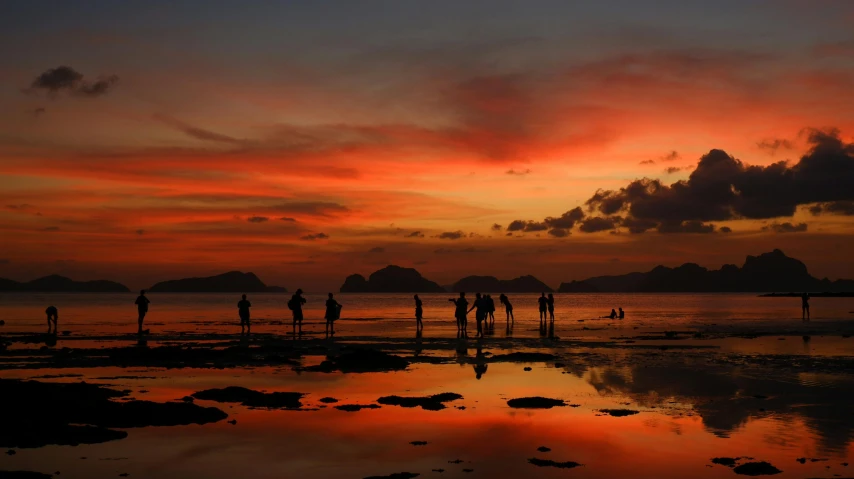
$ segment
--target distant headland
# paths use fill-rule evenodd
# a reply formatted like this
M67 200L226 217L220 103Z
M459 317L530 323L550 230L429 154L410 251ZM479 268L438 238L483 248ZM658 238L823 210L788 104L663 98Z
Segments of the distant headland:
M186 278L159 282L149 288L148 291L153 292L190 293L224 292L236 293L287 292L286 288L275 286L268 286L253 273L249 272L232 271L215 276Z
M129 288L122 284L116 282L104 280L82 281L75 281L69 278L57 275L50 275L27 282L20 282L8 279L0 278L0 291L7 292L55 292L59 293L72 292L97 292L102 293L125 292L130 292Z

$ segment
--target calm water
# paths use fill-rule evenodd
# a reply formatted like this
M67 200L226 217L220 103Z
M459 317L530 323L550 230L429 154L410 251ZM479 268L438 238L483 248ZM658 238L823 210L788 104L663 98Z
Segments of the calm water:
M626 311L626 319L620 323L623 328L642 327L665 328L762 322L789 321L800 318L800 298L762 298L752 294L556 294L556 319L558 327L565 331L612 322L596 319L619 307ZM136 328L135 294L4 294L0 295L0 318L6 321L5 331L36 331L45 326L44 308L55 305L60 311L60 329L89 333L116 332ZM236 294L191 294L153 293L148 295L152 303L145 322L153 331L204 332L230 332L238 323L236 304L240 297ZM412 296L407 294L336 294L336 299L345 306L337 326L341 331L355 333L409 334L414 325L414 307ZM290 324L291 315L286 306L290 294L251 294L253 324L258 332L275 332ZM423 294L425 328L442 331L454 329L453 305L447 301L454 294ZM815 298L811 300L812 319L817 322L854 321L854 298ZM517 328L514 332L517 336L530 330L535 335L538 319L537 294L511 294ZM304 310L308 331L318 328L314 324L323 322L325 294L308 294ZM496 320L505 319L503 307L497 303Z

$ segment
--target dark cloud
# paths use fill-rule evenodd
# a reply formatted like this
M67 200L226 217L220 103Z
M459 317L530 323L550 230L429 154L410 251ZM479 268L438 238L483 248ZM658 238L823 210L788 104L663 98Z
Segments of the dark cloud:
M711 224L706 224L701 221L692 220L676 223L662 223L657 230L662 233L687 233L706 234L715 232L715 226Z
M633 181L619 190L598 190L586 203L589 209L610 217L620 212L624 215L623 226L629 226L631 232L638 233L654 228L664 231L683 230L687 229L705 231L710 225L700 226L704 223L738 219L766 219L792 216L799 205L854 201L854 145L844 143L836 130L825 131L811 130L808 136L810 148L797 164L790 166L783 162L777 162L767 166L750 166L720 150L712 150L701 158L696 168L688 178L668 185L659 180L646 178Z
M369 254L374 254L383 253L386 251L384 247L374 247L369 250L368 251Z
M23 210L27 209L32 208L32 205L24 203L20 204L14 204L6 205L7 210L8 209L15 210Z
M544 231L550 228L545 222L540 222L528 221L524 228L524 232L535 232Z
M310 241L318 240L329 239L329 235L326 234L321 232L316 234L311 234L300 237L301 240Z
M809 226L805 223L794 224L790 222L779 223L775 222L773 223L762 227L762 231L771 231L777 233L787 233L806 232Z
M548 234L555 237L562 238L570 235L571 234L569 230L565 228L553 228L548 231Z
M673 161L677 160L681 158L681 156L677 151L673 150L672 151L665 155L661 157L660 156L660 160L665 161Z
M47 70L35 78L30 86L31 90L36 91L45 91L49 94L57 94L61 92L66 92L82 96L95 97L106 94L119 80L118 76L114 75L110 75L102 76L93 82L86 81L83 75L70 67L64 66L59 67Z
M452 232L444 232L439 235L438 236L439 239L444 239L455 240L460 239L466 237L465 233L461 231L454 231Z
M512 232L508 232L504 235L507 236L513 236L513 233Z
M544 222L549 228L566 229L570 229L574 227L576 223L584 218L584 213L580 206L566 212L559 217L549 217L545 218Z
M718 229L721 233L731 233L732 231L731 227L723 226Z
M453 250L451 249L443 248L439 248L434 251L435 254L449 254L453 252Z
M780 149L790 150L794 148L794 146L791 141L784 139L766 139L757 143L757 147L761 149L770 151L772 155Z
M46 113L47 110L43 107L40 107L33 109L32 112L35 117L38 117Z
M663 171L667 174L674 174L683 170L685 168L679 167L668 167Z
M254 216L247 218L247 221L251 223L261 223L269 221L269 218L264 216Z
M461 249L460 252L463 253L487 253L491 251L492 250L472 247L466 247L468 248Z
M60 228L56 226L51 226L49 227L45 227L40 230L40 231L49 232L53 232L60 231Z
M622 219L618 216L611 217L589 217L583 220L579 226L579 230L586 233L592 233L609 230L614 230L620 223Z
M836 201L832 202L820 203L810 206L809 211L814 215L819 215L823 213L850 216L854 216L854 201Z
M525 228L526 224L526 222L522 220L514 220L508 225L507 230L509 232L517 231L521 231Z
M280 217L279 219L280 221L289 222L294 222L298 221L294 218L290 217Z
M499 231L503 230L503 229L502 225L495 223L497 224L493 224L491 228L492 231Z
M242 145L247 144L247 141L235 138L191 125L166 115L159 114L155 114L153 118L191 137L199 140L224 143Z
M134 232L138 235L143 235L145 234L145 230L143 229L139 229Z
M656 163L655 160L649 159L648 160L644 160L639 162L640 165L653 165Z
M528 169L522 170L517 171L513 169L511 169L507 171L506 172L507 175L524 176L532 173L532 170Z
M405 237L410 238L423 238L425 235L420 231L414 231L406 235L405 236Z

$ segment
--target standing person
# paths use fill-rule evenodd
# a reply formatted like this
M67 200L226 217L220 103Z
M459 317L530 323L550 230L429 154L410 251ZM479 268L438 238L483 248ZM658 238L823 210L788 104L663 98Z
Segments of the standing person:
M555 320L554 311L554 298L552 293L549 293L548 296L547 302L547 306L550 318L550 322Z
M504 304L507 318L507 322L511 320L515 321L513 313L513 307L509 300L509 299L506 295L502 293L499 297L500 304Z
M418 331L423 330L423 325L422 320L423 314L422 301L417 294L414 295L415 307L416 329Z
M338 320L340 315L340 311L342 307L334 298L332 293L328 293L328 298L326 301L326 311L325 315L326 323L326 330L327 334L334 335L334 321Z
M138 334L140 335L144 334L143 326L143 322L146 315L147 314L150 301L145 295L145 290L141 290L139 295L135 301L138 308Z
M52 333L51 332L51 322L53 322L53 330L54 334L58 333L57 325L58 317L58 311L55 306L51 305L51 306L47 307L45 311L47 316L48 334Z
M467 330L467 324L468 302L466 299L464 291L459 293L459 298L455 299L452 298L448 300L455 304L455 316L457 323L458 333L465 333Z
M302 305L306 303L306 299L302 296L303 290L298 289L287 304L288 308L293 312L293 325L295 333L299 323L299 332L301 332L303 317Z
M246 330L245 333L251 333L250 326L250 311L251 303L247 299L247 295L243 294L241 300L237 304L237 306L239 313L241 329L241 334L244 334L244 326Z
M472 306L468 311L469 312L472 310L476 310L477 337L483 337L483 331L482 322L486 319L488 307L488 303L485 298L480 293L476 293L476 298Z
M619 306L619 310L618 317L620 319L624 319L625 315L624 310L620 307Z
M495 303L490 294L486 294L487 307L487 311L490 324L494 324L494 320L495 320L494 316L495 308Z
M804 292L801 297L802 301L802 318L805 322L810 320L810 312L809 301L810 297L808 293Z
M544 292L543 292L538 300L539 306L539 317L541 322L544 322L546 319L547 307L548 301Z

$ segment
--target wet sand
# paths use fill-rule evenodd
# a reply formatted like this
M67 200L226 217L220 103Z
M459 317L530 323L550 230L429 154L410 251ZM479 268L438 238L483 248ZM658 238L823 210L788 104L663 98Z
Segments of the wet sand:
M401 328L391 337L357 322L340 321L335 337L324 338L320 324L307 324L305 335L274 334L272 330L289 331L287 325L264 325L248 339L237 334L155 331L142 342L135 335L75 333L56 337L21 331L1 331L0 379L49 383L102 385L111 401L151 411L127 424L121 417L125 409L110 407L110 416L62 410L79 423L112 431L75 446L44 433L46 445L16 442L15 431L7 429L0 446L14 453L0 455L0 471L61 472L60 477L264 477L475 477L730 477L743 473L779 470L775 477L850 477L854 426L851 398L854 391L854 324L848 321L751 321L670 330L611 320L558 323L552 332L518 324L508 336L503 320L484 338L457 338L453 326L430 327L418 339L413 329ZM6 414L39 417L22 395ZM57 393L49 399L61 404L71 396ZM183 422L169 413L180 408L186 416Z

